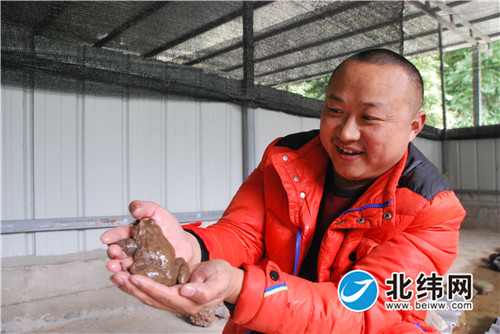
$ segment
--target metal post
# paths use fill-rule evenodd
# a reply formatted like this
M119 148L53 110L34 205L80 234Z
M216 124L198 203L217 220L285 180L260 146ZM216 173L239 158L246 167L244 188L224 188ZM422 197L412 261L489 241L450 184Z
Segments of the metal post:
M443 129L443 137L441 142L442 150L442 173L447 175L449 162L448 155L448 144L446 136L447 128L446 105L445 93L446 87L445 82L444 63L444 59L442 37L442 28L441 24L438 24L438 32L439 30L438 36L439 46L440 68L441 90L442 103Z
M251 109L252 103L254 96L254 46L253 23L253 1L243 1L243 55L244 71L242 91L244 101L242 104L242 124L243 146L243 178L246 179L256 166L255 137L255 110Z
M473 80L473 108L474 116L473 120L474 124L474 128L480 126L481 122L481 98L482 100L481 91L481 69L479 48L477 45L472 47L472 58Z
M440 23L438 26L439 33L438 34L439 46L440 68L441 90L442 103L443 123L443 133L446 133L447 129L446 106L445 92L446 90L445 82L444 63L443 45L442 42L442 27Z

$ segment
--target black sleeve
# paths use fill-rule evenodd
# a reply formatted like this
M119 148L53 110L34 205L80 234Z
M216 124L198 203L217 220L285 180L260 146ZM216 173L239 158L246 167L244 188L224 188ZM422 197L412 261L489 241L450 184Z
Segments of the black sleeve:
M193 235L197 240L200 246L201 252L201 262L210 260L209 259L209 253L203 241L196 233L191 230L183 230Z

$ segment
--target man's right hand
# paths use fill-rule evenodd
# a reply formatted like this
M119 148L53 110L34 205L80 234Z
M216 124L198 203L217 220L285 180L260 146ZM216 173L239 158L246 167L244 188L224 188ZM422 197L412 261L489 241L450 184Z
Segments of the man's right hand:
M201 259L201 251L198 243L195 237L189 233L184 231L178 221L169 211L154 202L134 201L129 204L129 211L135 219L151 218L155 220L165 236L175 249L176 257L183 257L192 269ZM107 267L111 272L116 273L124 270L123 265L126 269L131 266L133 262L132 258L127 256L116 243L120 240L129 238L131 234L131 230L130 226L120 226L104 232L101 237L101 241L108 245L108 255L111 259L108 263Z

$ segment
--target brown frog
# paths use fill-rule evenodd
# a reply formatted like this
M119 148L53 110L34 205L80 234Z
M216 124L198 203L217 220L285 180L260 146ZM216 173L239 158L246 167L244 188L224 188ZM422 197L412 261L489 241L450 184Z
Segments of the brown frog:
M160 228L156 223L154 219L137 220L131 224L132 230L132 238L121 240L118 244L126 254L134 257L134 264L127 270L132 274L137 274L147 276L155 281L168 286L187 283L190 277L189 267L183 258L175 258L175 251L171 244L164 236Z

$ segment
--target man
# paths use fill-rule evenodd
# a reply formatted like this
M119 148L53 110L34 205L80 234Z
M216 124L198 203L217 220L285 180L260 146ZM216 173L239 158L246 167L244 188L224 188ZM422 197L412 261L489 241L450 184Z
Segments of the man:
M174 217L157 204L136 201L131 203L130 210L135 218L151 217L157 220L179 256L184 257L193 270L191 282L183 286L165 287L137 275L131 276L121 268L131 266L132 259L125 256L114 243L130 234L128 227L120 227L107 232L102 237L103 242L110 244L108 269L115 273L110 279L124 291L135 296L148 305L178 313L195 313L205 306L225 300L233 311L224 332L246 333L250 330L267 333L420 333L434 330L425 324L425 314L414 311L388 311L385 307L387 286L385 282L394 273L403 273L414 281L420 272L444 275L456 257L459 226L465 214L458 200L445 180L411 143L424 126L425 113L420 110L423 99L422 79L416 68L404 58L388 50L378 49L360 53L344 61L334 72L329 84L321 118L320 130L296 134L275 140L267 149L260 164L240 188L219 222L206 228L187 226L182 229ZM376 280L379 290L378 298L372 307L362 312L349 311L341 302L338 292L340 279L349 272L358 269L370 273Z

